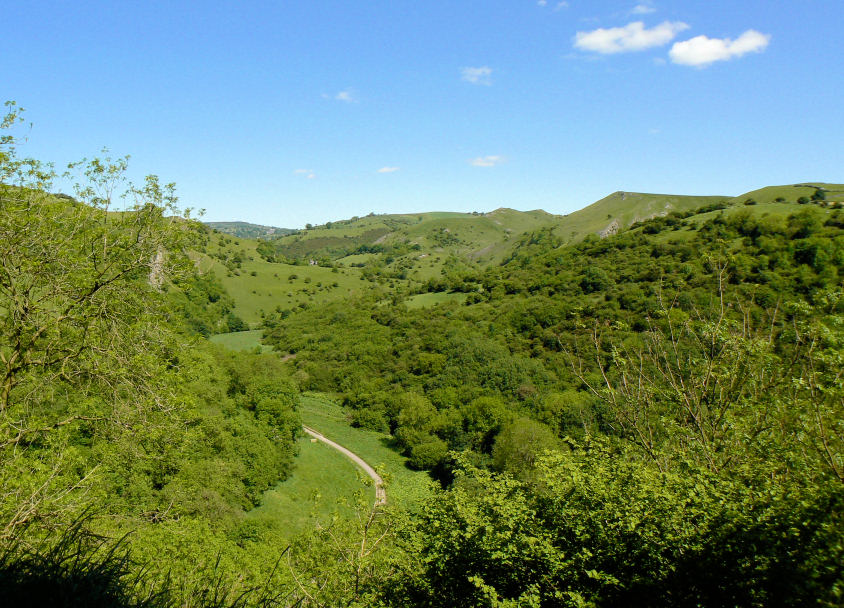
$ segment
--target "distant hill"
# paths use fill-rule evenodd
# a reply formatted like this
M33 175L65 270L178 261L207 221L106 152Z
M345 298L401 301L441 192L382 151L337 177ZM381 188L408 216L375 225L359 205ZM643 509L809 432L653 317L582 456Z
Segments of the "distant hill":
M623 230L635 223L674 212L683 212L711 205L725 205L729 207L749 202L758 204L773 203L795 203L802 200L807 201L819 196L830 201L844 201L844 185L817 182L765 187L736 196L696 196L626 192L616 192L582 209L564 217L554 230L556 234L568 242L579 240L591 233L604 237Z
M677 212L685 218L683 226L675 225L653 238L658 241L681 238L691 233L688 228L721 213L730 214L745 211L753 215L786 216L801 209L804 202L830 209L844 203L844 184L810 183L765 187L736 196L694 196L617 192L565 217L539 210L523 212L503 207L486 213L433 212L355 217L295 231L238 222L207 223L210 231L207 245L199 256L202 270L213 270L237 303L235 313L256 327L266 313L350 298L370 292L384 294L398 291L421 294L408 300L410 306L427 306L453 299L465 298L465 294L439 291L458 278L518 256L530 258L535 240L530 234L549 230L564 243L576 242L591 234L604 237L630 228L633 224ZM249 238L236 236L235 228L253 229L261 236Z
M733 197L725 196L692 196L628 192L618 191L580 210L565 216L555 228L555 233L568 242L579 240L591 233L607 236L627 228L635 222L645 220L674 211L686 211L710 204L728 201Z
M344 266L365 266L375 256L391 261L401 259L404 266L419 278L437 277L444 263L451 256L461 259L464 263L486 265L499 262L504 259L515 241L521 236L539 229L556 225L563 218L541 211L522 212L511 209L502 208L486 213L427 212L423 213L372 215L331 222L272 240L260 249L263 256L276 261L315 260L321 263L334 262Z
M281 228L261 225L244 222L235 221L233 222L203 222L211 229L240 238L256 239L263 238L280 236L296 232L296 229Z

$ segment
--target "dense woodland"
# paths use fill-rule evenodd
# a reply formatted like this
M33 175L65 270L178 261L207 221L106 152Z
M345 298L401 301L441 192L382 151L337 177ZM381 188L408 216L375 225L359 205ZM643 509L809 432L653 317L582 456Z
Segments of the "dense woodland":
M373 273L360 275L372 287L353 297L267 312L261 324L272 353L230 352L208 342L207 336L248 328L219 277L198 270L197 255L208 248L209 231L178 209L173 187L150 177L138 187L125 182L126 161L92 160L72 167L78 188L70 195L55 195L53 168L17 155L15 138L5 136L0 154L0 587L12 604L69 601L96 606L841 606L844 597L844 210L822 199L794 201L786 214L767 214L750 201L739 209L713 206L654 217L604 239L594 235L568 245L551 229L539 229L514 242L502 263L480 265L453 257L436 278L390 288ZM248 517L265 491L295 472L301 390L331 395L345 407L350 425L388 433L410 467L429 472L432 480L427 497L411 507L360 500L354 517L338 517L290 540L282 520L270 523ZM409 295L428 293L465 293L465 300L422 309L407 306ZM282 273L289 269L267 244L261 248ZM12 128L19 116L11 105L3 127Z

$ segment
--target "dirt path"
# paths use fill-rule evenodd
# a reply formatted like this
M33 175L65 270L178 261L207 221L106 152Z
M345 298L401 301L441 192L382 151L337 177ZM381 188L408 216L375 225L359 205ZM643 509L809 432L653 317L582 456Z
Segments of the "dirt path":
M375 485L376 495L375 505L386 505L386 494L383 480L379 474L366 462L356 454L343 446L333 441L311 428L303 425L303 430L312 437L334 448L342 453L360 467L373 481Z

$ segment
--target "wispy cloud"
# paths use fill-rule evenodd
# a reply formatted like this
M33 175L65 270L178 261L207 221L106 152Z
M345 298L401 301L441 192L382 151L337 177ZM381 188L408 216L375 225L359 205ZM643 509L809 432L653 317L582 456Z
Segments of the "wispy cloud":
M553 10L558 11L569 7L569 2L565 0L561 0L563 1L555 2ZM541 7L547 7L549 4L548 0L538 0L537 5Z
M378 173L392 173L398 171L399 171L400 167L394 167L386 166L377 170Z
M461 68L461 79L472 84L488 86L492 84L491 76L492 72L491 68L487 66L482 66L478 67L465 67Z
M689 28L686 23L666 21L649 29L645 27L643 22L637 21L622 27L608 28L600 28L592 31L576 33L574 44L577 49L605 54L640 51L667 44L681 32Z
M770 41L771 36L751 29L746 31L734 40L729 39L709 38L703 35L695 37L689 40L675 43L669 53L670 60L676 64L698 67L705 67L717 61L725 61L740 57L748 53L764 51Z
M656 12L656 8L655 8L649 4L643 3L638 4L631 10L631 14L641 15L648 14Z
M476 167L492 167L501 164L505 162L505 158L501 156L495 155L488 155L490 156L477 157L469 160L469 164Z
M334 98L336 100L345 102L350 103L358 101L356 97L351 89L347 89L337 93Z
M333 94L322 94L322 98L332 100L340 101L348 103L357 103L358 100L356 95L352 89L346 89Z
M302 175L308 179L314 179L316 176L313 170L307 169L296 169L293 174Z

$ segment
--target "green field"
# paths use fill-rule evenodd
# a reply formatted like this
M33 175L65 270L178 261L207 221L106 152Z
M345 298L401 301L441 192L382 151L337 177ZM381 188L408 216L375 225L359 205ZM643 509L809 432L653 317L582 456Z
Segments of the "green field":
M306 437L299 440L299 453L292 476L264 493L260 506L247 513L247 517L281 530L286 537L290 538L311 528L318 522L326 523L334 516L352 516L358 492L374 498L374 490L370 481L351 461L338 451L323 443Z
M427 494L430 479L426 473L411 470L406 465L406 459L392 448L392 439L389 435L368 430L350 427L343 409L326 396L316 393L307 393L302 396L300 408L303 423L346 447L360 456L378 471L385 479L388 503L410 507Z
M317 305L327 300L353 297L372 288L371 283L361 280L360 268L330 268L312 265L293 265L267 262L255 251L259 241L236 238L217 233L211 233L205 254L199 257L198 263L201 270L214 272L236 303L234 312L252 327L260 325L264 313L293 308L300 305Z
M358 495L362 493L370 501L374 501L374 487L370 479L343 454L323 443L304 437L299 440L299 451L292 476L264 494L261 505L248 513L247 517L279 530L288 539L311 528L318 522L324 523L335 516L348 517L354 513ZM304 423L359 455L377 470L385 480L388 504L411 508L427 495L430 479L426 473L409 470L405 465L406 459L389 447L392 439L387 435L349 426L342 408L322 394L306 394L301 397L300 412Z
M210 341L231 350L240 351L249 351L258 349L265 353L272 349L261 344L263 330L258 329L249 331L233 332L211 336Z

